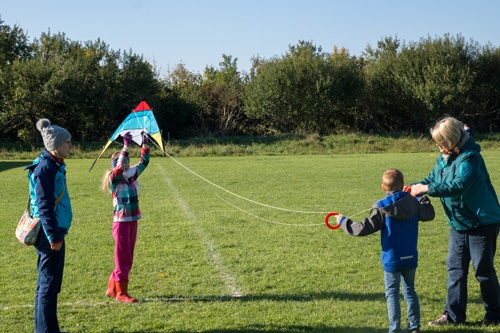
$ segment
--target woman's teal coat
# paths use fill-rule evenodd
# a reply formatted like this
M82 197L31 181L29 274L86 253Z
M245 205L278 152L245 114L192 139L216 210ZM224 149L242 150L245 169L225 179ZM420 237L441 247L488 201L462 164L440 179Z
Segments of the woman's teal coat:
M446 158L440 155L433 170L421 183L428 185L428 195L434 197L440 197L450 226L458 232L473 229L483 225L495 224L500 223L500 207L496 193L493 187L484 161L480 153L480 146L465 131L460 147L458 156L450 156Z

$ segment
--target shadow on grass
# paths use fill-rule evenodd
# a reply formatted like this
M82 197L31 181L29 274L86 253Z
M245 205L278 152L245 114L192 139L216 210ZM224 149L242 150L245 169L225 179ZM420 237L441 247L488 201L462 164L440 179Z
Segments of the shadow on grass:
M359 302L379 300L385 302L385 293L354 293L330 292L324 293L305 295L256 295L234 296L208 296L176 297L160 296L147 299L142 299L138 302L162 302L167 304L171 303L186 302L225 302L229 301L236 302L269 301L284 302L288 301L295 302L306 302L321 299L326 299L340 301L352 301ZM387 329L383 329L370 327L368 322L366 327L338 326L337 327L320 325L314 326L309 326L263 325L255 324L248 327L222 329L204 330L196 331L202 333L227 333L231 332L240 333L256 333L267 332L271 333L286 332L313 332L324 333L328 332L365 333L378 333L387 332ZM484 329L479 324L473 323L468 323L464 325L454 326L446 326L444 331L451 333L475 333L484 332ZM443 328L434 328L428 327L423 323L423 328L426 332L439 331L443 331ZM141 333L145 332L156 333L166 332L161 330L151 331L143 331L139 330L132 333ZM121 331L109 330L102 333L125 333ZM174 331L176 333L190 333L195 331Z
M253 325L258 327L248 328L242 328L220 329L193 331L172 331L175 333L191 333L195 332L204 333L228 333L232 332L241 333L259 333L266 332L270 333L291 332L320 332L318 333L334 332L343 333L341 332L358 333L378 333L387 332L387 329L377 329L370 327L357 328L355 327L339 327L317 326L281 326L275 325L271 328L265 327L260 328L259 325ZM167 331L127 331L125 332L140 333L163 333ZM103 333L126 333L123 331L109 330L111 331L103 331Z
M218 329L194 331L172 331L175 333L190 333L194 332L205 333L227 333L231 332L242 333L259 333L266 332L270 333L289 332L312 332L325 333L329 332L336 333L378 333L387 332L387 329L379 329L367 326L368 327L354 327L338 326L336 327L319 325L317 326L298 326L292 325L288 326L284 325L273 325L269 327L271 325L252 325L252 327L248 327L224 329ZM484 331L478 326L474 327L474 325L462 325L455 327L447 327L446 332L453 333L478 333ZM136 331L127 331L109 330L102 333L123 333L127 332L138 333L162 333L167 332L158 330L152 331L144 331L140 330ZM425 328L425 332L433 330L430 328ZM436 331L444 331L440 328L436 328Z
M27 161L21 162L8 162L2 161L4 162L0 162L0 172L16 168L23 167L24 167L31 164L30 162L25 162Z
M142 300L140 302L163 302L168 303L187 302L191 301L196 302L218 302L231 301L248 302L265 300L272 301L278 301L309 302L307 301L326 299L332 299L344 301L346 300L351 301L366 301L381 300L385 301L385 293L360 293L360 294L336 292L330 292L328 293L324 293L305 295L253 295L233 296L229 295L225 296L217 295L219 296L193 296L191 297L159 296Z
M328 293L324 293L304 295L248 295L238 296L228 295L206 296L190 296L186 297L182 296L157 296L139 300L140 302L147 303L152 302L171 303L194 302L226 302L230 301L239 302L266 301L272 301L281 302L285 301L298 302L306 302L325 299L329 300L361 302L368 301L375 301L377 300L385 302L385 293L361 293L357 294L353 293L333 292ZM468 297L468 304L476 303L477 304L483 304L481 297ZM438 302L442 301L444 306L445 299L437 299L434 301ZM400 295L401 302L403 302L403 296Z

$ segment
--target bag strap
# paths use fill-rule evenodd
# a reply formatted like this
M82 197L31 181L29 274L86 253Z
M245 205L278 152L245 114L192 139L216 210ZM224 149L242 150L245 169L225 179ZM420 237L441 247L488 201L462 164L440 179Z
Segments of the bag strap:
M54 212L56 209L58 204L62 198L63 195L66 190L67 185L65 183L65 186L62 191L58 197L55 201L55 203ZM27 209L31 212L30 201L30 195L28 195Z
M55 201L55 206L56 208L59 202L62 198L63 195L66 190L67 185L66 184L65 182L65 187L63 189L61 193Z

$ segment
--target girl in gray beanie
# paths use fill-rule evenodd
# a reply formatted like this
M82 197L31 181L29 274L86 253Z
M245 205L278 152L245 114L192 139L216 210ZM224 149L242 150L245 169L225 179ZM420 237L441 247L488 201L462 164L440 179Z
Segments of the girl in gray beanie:
M69 156L71 148L71 134L65 129L53 124L47 119L40 119L36 125L42 136L45 148L30 166L26 167L30 184L30 205L33 217L40 218L41 226L40 231L34 246L38 256L37 265L38 275L34 311L35 332L61 332L59 326L57 315L57 300L62 284L66 244L65 237L70 228L72 219L72 208L66 182L66 165L63 159Z

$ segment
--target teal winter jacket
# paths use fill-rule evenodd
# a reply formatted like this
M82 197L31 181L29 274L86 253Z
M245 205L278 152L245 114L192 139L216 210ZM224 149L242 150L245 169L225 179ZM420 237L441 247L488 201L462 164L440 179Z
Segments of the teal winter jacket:
M40 217L43 230L47 238L51 244L62 241L70 228L72 220L72 208L66 184L66 176L65 163L60 164L44 149L39 157L34 160L32 165L25 167L29 170L28 175L30 183L30 204L33 217ZM62 192L62 196L56 207L55 202Z
M500 223L500 207L496 193L493 187L483 159L480 153L480 146L464 130L459 147L459 155L446 158L442 155L438 157L435 167L428 176L420 183L428 185L428 195L432 197L440 197L449 225L458 232L471 230L481 226Z

